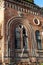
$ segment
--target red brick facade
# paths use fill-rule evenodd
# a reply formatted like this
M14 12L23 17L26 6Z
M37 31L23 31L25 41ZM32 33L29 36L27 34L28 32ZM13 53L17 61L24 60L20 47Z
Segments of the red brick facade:
M9 63L7 64L12 63L12 65L13 65L14 62L14 65L17 64L22 64L20 65L27 64L31 64L34 63L32 64L36 63L34 64L36 65L36 64L41 62L42 64L43 60L43 54L42 56L43 53L43 35L42 37L43 33L43 15L41 11L40 7L39 7L34 4L23 2L22 3L20 2L12 1L8 0L10 1L6 0L4 4L5 4L4 15L4 55L5 59L4 57L4 63ZM24 51L23 50L22 43L22 37L21 40L21 49L15 49L15 33L14 32L15 28L19 26L20 25L24 25L22 26L26 29L28 36L28 49L24 49ZM38 49L37 40L36 42L36 37L35 32L38 30L40 33L40 35L39 39L41 36L41 46L42 48L40 49ZM24 53L22 58L21 59L22 50L23 52L23 53ZM39 20L38 21L37 23L37 21L35 22L34 23L35 19Z

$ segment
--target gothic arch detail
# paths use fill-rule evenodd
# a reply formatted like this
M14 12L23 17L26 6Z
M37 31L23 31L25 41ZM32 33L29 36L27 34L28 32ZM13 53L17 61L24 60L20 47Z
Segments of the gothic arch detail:
M34 47L35 44L33 44L34 41L36 43L32 38L31 36L34 34L32 31L33 29L32 29L32 26L29 24L29 21L26 19L21 17L13 17L7 22L7 25L6 28L7 28L7 31L6 32L7 32L7 44L8 44L7 49L9 47L10 44L12 45L15 42L11 40L14 40L14 35L13 34L14 34L14 30L17 26L20 25L20 24L24 26L28 33L28 40L29 40L30 37L32 39L32 48L34 49L35 47ZM28 45L28 50L30 50L30 48L29 45ZM28 44L29 44L29 41L28 41ZM14 46L11 47L12 48L13 47L14 48ZM11 37L13 37L13 39ZM11 50L11 51L14 49ZM12 27L14 27L12 28ZM12 34L10 35L10 34ZM10 36L12 36L10 37ZM9 44L9 43L11 43ZM13 30L12 29L13 29ZM31 30L31 31L30 30ZM34 37L33 37L34 38ZM30 42L31 43L31 42ZM8 49L9 50L9 49ZM9 53L9 52L8 53Z

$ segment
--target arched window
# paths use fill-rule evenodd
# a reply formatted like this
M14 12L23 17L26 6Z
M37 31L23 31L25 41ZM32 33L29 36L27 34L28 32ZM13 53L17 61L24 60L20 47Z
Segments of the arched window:
M15 30L15 49L21 49L21 45L24 46L22 48L27 49L28 44L27 46L28 40L27 32L23 25L19 25Z
M37 45L38 49L42 49L41 42L41 38L39 30L36 30L35 34L36 36Z

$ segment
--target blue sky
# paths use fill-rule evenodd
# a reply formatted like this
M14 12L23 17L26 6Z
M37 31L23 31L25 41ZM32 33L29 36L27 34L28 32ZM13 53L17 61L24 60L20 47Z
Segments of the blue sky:
M43 0L34 0L35 4L40 5L38 6L43 7Z

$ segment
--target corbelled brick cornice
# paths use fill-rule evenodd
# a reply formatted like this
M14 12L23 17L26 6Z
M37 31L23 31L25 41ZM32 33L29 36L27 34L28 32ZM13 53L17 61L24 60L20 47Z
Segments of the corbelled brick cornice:
M43 13L41 7L40 7L33 3L22 1L10 0L4 0L5 2L5 7L9 7L13 8L18 9L21 11L21 10L28 13L30 9L30 13L33 13L35 15L39 15L43 16Z

